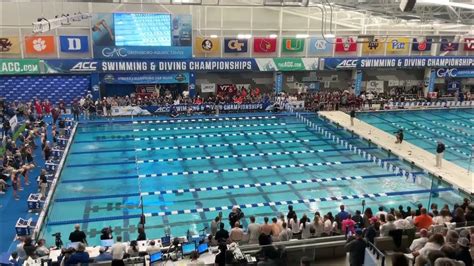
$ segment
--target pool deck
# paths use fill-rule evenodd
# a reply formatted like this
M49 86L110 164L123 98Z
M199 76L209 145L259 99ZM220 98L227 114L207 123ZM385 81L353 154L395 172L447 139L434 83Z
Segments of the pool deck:
M354 126L350 126L350 119L349 115L341 111L323 111L318 113L322 117L327 119L333 123L338 125L355 134L387 150L433 175L438 177L448 182L460 190L473 196L474 194L474 175L472 169L470 173L464 168L444 159L443 160L441 169L435 166L435 155L406 141L401 144L395 144L395 136L386 132L358 119L354 119Z

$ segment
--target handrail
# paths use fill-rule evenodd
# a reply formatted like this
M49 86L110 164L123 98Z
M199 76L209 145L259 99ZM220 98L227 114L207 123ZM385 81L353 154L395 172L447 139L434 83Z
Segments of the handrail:
M370 242L367 241L367 248L375 255L377 260L381 259L381 266L384 266L385 264L385 255L380 250L375 247L375 245Z

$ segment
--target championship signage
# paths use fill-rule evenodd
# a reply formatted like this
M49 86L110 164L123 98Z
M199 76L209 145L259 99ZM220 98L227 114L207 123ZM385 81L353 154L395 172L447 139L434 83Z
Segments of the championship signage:
M39 60L35 59L0 59L0 74L3 75L26 74L40 74L40 71Z
M303 52L304 50L304 45L305 39L299 38L282 38L282 52Z
M430 51L431 49L432 44L432 40L431 38L423 39L417 38L413 38L412 49L414 51Z
M467 51L473 51L474 49L474 38L464 38L464 50Z
M254 52L259 53L272 53L276 52L276 45L277 43L275 38L254 38L253 48Z
M371 57L349 58L326 58L322 59L324 65L324 69L328 70L362 68L362 69L371 68L413 68L436 67L474 67L474 58L470 57L444 57L446 56L434 57L426 56L424 57Z
M401 38L389 38L387 42L387 53L408 53L409 49L409 39L407 38L403 38L399 37Z
M88 36L59 36L60 42L60 48L61 52L68 53L84 53L89 51L88 42Z
M320 38L310 38L309 43L308 54L314 55L315 54L332 54L334 38L327 38L326 39Z
M227 53L247 53L248 51L248 40L246 39L239 39L229 38L225 38L224 41L224 52Z
M444 52L453 51L457 51L459 47L459 43L455 43L448 40L448 39L442 38L444 39L441 39L440 51L446 51Z
M166 84L185 83L189 83L189 77L188 73L163 73L159 74L155 73L139 74L129 74L123 73L117 74L106 74L102 76L102 81L107 84Z
M341 38L343 37L338 37L337 39L336 37L335 52L339 53L344 52L355 52L357 49L356 37L347 37Z
M7 36L5 37L0 37L0 56L3 55L16 55L20 54L20 42L18 37L14 36Z

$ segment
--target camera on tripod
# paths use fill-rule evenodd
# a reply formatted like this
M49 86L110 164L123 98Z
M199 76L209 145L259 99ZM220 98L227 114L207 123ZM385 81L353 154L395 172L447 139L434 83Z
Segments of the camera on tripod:
M61 233L59 232L57 232L51 235L54 237L55 237L55 244L56 248L61 248L63 246L63 242L61 238Z

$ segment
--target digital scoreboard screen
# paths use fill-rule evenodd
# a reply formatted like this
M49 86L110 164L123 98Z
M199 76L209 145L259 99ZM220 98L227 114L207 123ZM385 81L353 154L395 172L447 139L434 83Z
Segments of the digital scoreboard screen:
M171 46L172 42L171 37L171 16L168 14L158 14L136 13L114 13L115 43L116 46Z

